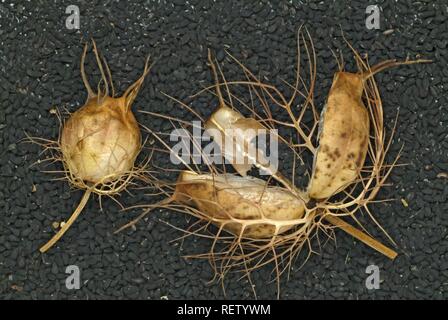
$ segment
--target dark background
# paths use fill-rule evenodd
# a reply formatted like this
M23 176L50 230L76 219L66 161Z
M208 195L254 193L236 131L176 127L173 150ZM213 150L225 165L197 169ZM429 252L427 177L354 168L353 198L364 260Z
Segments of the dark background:
M398 201L375 205L373 209L380 222L398 244L399 257L392 262L339 231L336 243L331 241L300 270L296 264L289 278L282 281L281 299L322 298L365 299L416 298L448 298L448 180L440 174L448 172L447 108L448 92L448 1L375 1L381 8L381 29L369 31L365 26L365 8L371 3L360 1L187 1L42 1L36 1L5 1L0 3L0 281L0 298L36 298L93 299L111 298L170 299L212 299L225 297L219 283L208 284L213 272L206 261L184 260L181 255L207 251L211 242L194 238L182 243L174 240L182 234L159 220L181 227L189 225L185 217L159 209L134 230L117 235L111 233L131 217L133 213L125 213L111 200L105 199L100 213L98 201L91 200L76 223L49 253L41 255L37 249L53 235L52 222L66 220L79 201L82 192L70 189L66 182L55 181L38 166L30 167L37 159L46 157L37 146L20 143L25 131L36 136L57 139L58 119L48 111L55 107L74 111L84 103L86 95L79 73L79 61L85 41L93 37L111 66L115 84L120 94L141 74L145 57L149 54L158 59L135 102L134 110L147 110L186 117L186 113L162 95L162 91L183 100L212 82L206 59L207 48L213 49L230 79L239 69L225 58L224 49L228 49L253 70L280 84L279 78L293 80L297 29L303 22L308 27L314 40L318 57L318 75L316 98L321 108L337 67L330 50L342 50L348 67L354 67L352 57L341 37L341 28L354 47L362 53L368 53L372 63L391 58L414 57L418 54L435 61L429 65L417 65L389 70L376 76L383 98L386 126L390 127L398 109L400 113L396 136L391 153L395 154L404 142L402 162L410 165L395 169L389 181L393 184L379 194L378 199L394 198ZM253 282L260 298L276 299L276 284L271 282L271 267L253 273ZM254 298L247 280L237 281L237 275L230 275L226 282L226 298ZM65 287L65 268L73 264L81 267L81 290L68 291ZM78 5L81 12L81 29L76 31L65 29L65 7L72 4ZM371 264L379 265L382 280L380 290L368 291L365 286L366 267ZM137 114L138 120L156 130L167 130L170 126L159 119ZM125 205L155 201L135 191L133 197L125 194L118 199ZM194 106L204 113L210 112L216 103L212 95L206 95ZM91 53L86 67L93 85L99 78ZM373 228L372 233L387 244L385 237ZM405 199L410 207L405 207L399 199Z

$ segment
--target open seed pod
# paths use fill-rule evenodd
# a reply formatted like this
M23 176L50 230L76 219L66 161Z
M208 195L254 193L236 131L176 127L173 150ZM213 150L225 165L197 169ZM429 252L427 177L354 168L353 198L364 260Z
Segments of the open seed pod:
M293 194L305 202L309 199L305 193L297 188L285 177L279 172L277 166L273 166L267 158L263 150L256 148L253 139L262 133L266 133L275 134L275 138L283 142L287 142L284 138L278 135L275 130L268 130L274 128L272 121L267 121L271 127L265 126L262 122L254 118L245 117L237 110L228 106L225 102L221 91L219 77L209 49L208 55L209 63L215 79L217 96L219 100L219 105L205 122L204 127L206 131L214 140L219 146L224 157L241 176L246 176L248 171L254 166L260 169L264 174L272 176ZM293 147L290 151L294 152Z
M353 73L341 71L336 73L324 108L321 116L319 130L319 146L314 159L312 175L308 188L310 198L320 199L327 198L343 190L361 176L360 172L364 165L369 145L370 135L370 122L376 119L369 117L369 112L363 101L365 99L379 98L377 93L372 91L377 84L372 83L368 84L374 74L391 67L401 65L430 62L429 60L419 60L398 62L394 60L384 61L372 67L367 66L354 50L359 67L363 69L359 73ZM371 91L367 92L370 85Z
M206 131L214 140L219 146L224 157L230 161L235 169L241 176L245 176L252 166L263 161L264 157L262 152L258 150L251 152L252 140L257 135L257 131L265 129L261 123L252 118L246 118L240 113L223 104L215 110L209 119L205 122L204 127ZM229 145L232 150L228 150ZM236 158L240 155L240 159Z
M219 101L219 105L212 114L204 123L204 128L217 144L221 150L223 157L231 163L234 169L242 176L246 176L247 173L254 165L263 170L271 174L275 174L275 169L269 166L269 162L266 158L262 150L256 148L253 139L258 136L261 132L266 133L267 129L261 122L253 118L246 118L238 111L228 106L225 102L219 85L219 81L217 71L209 49L208 54L209 63L212 69L216 84L216 91Z
M190 171L182 171L179 176L174 197L175 201L194 206L213 223L238 237L255 238L270 238L289 230L297 224L298 219L302 218L304 214L304 203L284 188L266 186L266 181L253 177L241 177L230 174L215 175L211 174L200 174Z
M66 176L71 184L80 189L84 189L85 193L79 205L70 218L52 239L39 250L43 252L48 251L68 229L76 219L86 204L91 194L95 193L101 196L113 196L126 188L132 179L142 175L143 168L136 168L134 162L142 147L141 134L138 124L131 110L132 104L149 70L148 59L146 62L143 74L136 82L129 87L121 97L115 97L115 92L109 67L106 62L102 62L94 41L92 41L96 59L102 77L96 93L91 89L84 70L84 63L87 50L86 43L81 60L81 75L88 94L86 104L72 114L63 126L58 144L58 150L65 169ZM109 95L109 84L111 88L111 95Z
M362 101L363 87L363 79L361 75L345 72L337 72L335 77L321 117L320 128L319 147L315 155L312 175L308 191L310 197L320 199L329 197L341 190L357 178L364 163L367 153L369 137L369 114Z
M205 123L205 128L212 128L216 130L216 136L215 140L220 139L224 140L230 138L223 133L225 130L236 129L248 129L265 128L258 120L251 118L245 118L241 113L226 106L223 101L218 80L216 85L217 95L222 101L219 106ZM351 105L352 112L342 113L339 118L340 122L345 123L353 117L362 116L364 120L359 127L365 130L353 134L356 137L362 136L365 144L361 149L364 153L362 163L363 164L367 152L369 127L370 116L366 107L362 108L361 94L363 93L363 84L354 82L353 88L346 88L351 84L335 85L341 89L336 90L336 94L330 93L329 104L334 104L335 96L337 102L337 96L350 96L353 89L360 91L357 99ZM336 226L375 249L392 258L396 257L396 253L369 236L362 231L345 222L337 216L327 215L324 207L321 209L309 204L308 212L312 212L316 214L306 216L312 221L316 215L322 217L330 224ZM265 170L277 181L292 195L306 206L311 198L307 192L299 189L287 178L280 171L273 171ZM244 169L243 173L240 172L241 167L233 157L227 158L240 175L246 176L246 172L252 164L263 169L264 167L259 161L262 157L254 157L250 158L251 162ZM244 145L241 141L247 144L251 141L241 139L232 139L230 147L236 148L240 152L244 152ZM344 133L338 134L337 130L342 127L335 122L333 130L329 130L328 135L330 139L336 137L346 137ZM217 79L216 71L213 63L209 57L210 63L216 79ZM348 183L352 183L356 176L347 178ZM341 169L336 167L334 171L339 174ZM375 123L376 127L381 127L383 123ZM287 208L289 204L287 200L283 205ZM245 139L244 131L241 131L241 136ZM330 119L334 120L337 116L332 115ZM217 143L223 148L224 142ZM380 115L372 115L373 120ZM353 75L359 77L355 74L346 73L348 76ZM363 79L362 74L358 79ZM255 89L253 83L251 89ZM363 128L363 124L368 127ZM224 144L228 148L229 144ZM242 122L244 126L239 125ZM267 88L259 84L263 88ZM347 124L351 125L351 121ZM293 125L301 125L299 123ZM259 152L263 156L263 152ZM319 149L312 149L318 151Z

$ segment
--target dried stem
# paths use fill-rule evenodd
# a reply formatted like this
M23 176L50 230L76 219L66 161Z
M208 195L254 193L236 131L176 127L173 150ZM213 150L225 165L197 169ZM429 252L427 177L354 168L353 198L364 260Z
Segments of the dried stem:
M76 220L84 208L88 201L92 192L91 190L86 190L80 202L75 210L72 214L69 219L53 237L43 246L38 250L42 253L44 253L47 251L60 239Z
M341 229L355 238L361 241L372 248L386 256L390 259L396 259L397 253L376 240L350 225L340 218L332 215L328 215L324 218L335 226Z

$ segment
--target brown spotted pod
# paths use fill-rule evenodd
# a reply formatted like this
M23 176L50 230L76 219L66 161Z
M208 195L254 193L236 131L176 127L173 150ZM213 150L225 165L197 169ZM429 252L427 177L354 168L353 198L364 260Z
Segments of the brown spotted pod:
M341 191L358 177L365 160L368 148L369 134L369 113L362 100L364 75L345 72L339 72L335 74L326 105L323 111L319 128L319 145L314 160L312 175L308 189L310 198L320 199L329 197Z
M210 221L214 224L235 235L258 239L263 238L270 238L278 234L283 233L297 225L304 214L304 203L291 193L283 188L266 186L266 181L250 176L243 177L231 174L200 174L190 171L182 171L178 179L174 196L174 201L197 209L203 219Z

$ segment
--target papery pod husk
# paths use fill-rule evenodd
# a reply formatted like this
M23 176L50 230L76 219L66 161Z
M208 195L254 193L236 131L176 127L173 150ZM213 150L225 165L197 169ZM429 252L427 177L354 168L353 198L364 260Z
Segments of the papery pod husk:
M332 86L324 109L319 127L319 146L314 160L313 171L308 190L310 198L320 199L329 197L337 193L358 178L367 154L369 138L369 114L362 101L363 85L363 75L345 72L337 72L334 77Z
M257 178L248 176L242 177L230 174L200 174L190 171L182 171L176 185L175 197L176 202L183 203L197 208L205 218L209 218L214 224L221 226L227 231L237 236L242 236L252 238L270 238L275 235L283 233L294 227L295 223L288 224L288 220L301 219L304 214L304 203L291 193L283 188L266 186L266 181ZM258 219L267 221L248 225L246 222ZM243 225L247 226L242 234ZM233 219L243 220L238 222Z
M247 133L250 131L255 132L266 128L259 122L252 118L246 118L240 113L225 105L220 105L212 114L208 120L203 124L206 131L219 146L224 157L227 158L235 169L240 175L245 176L252 166L263 161L262 163L267 163L261 150L255 150L256 154L251 154L248 152L249 146L252 142L251 139L255 137ZM226 146L225 139L229 139L233 139L231 144L234 150L230 153L231 150L226 150ZM236 133L240 133L242 136L234 137L226 136L226 130L230 130ZM242 155L242 161L237 162L234 155Z
M80 202L67 221L49 241L38 250L43 253L50 249L66 232L82 212L92 193L103 195L112 195L117 194L126 188L135 171L134 164L137 156L141 149L141 133L137 122L131 110L132 104L150 68L148 64L149 57L146 61L144 71L141 77L130 86L121 97L115 97L115 91L110 70L104 58L100 58L95 41L92 40L93 49L101 75L101 80L96 93L92 89L85 73L84 64L88 48L85 44L81 60L81 76L87 91L88 97L86 103L79 109L72 114L63 126L60 138L58 142L62 155L62 160L68 180L77 187L86 190ZM111 87L112 95L109 95L109 86Z
M133 168L135 160L141 148L141 134L136 120L130 108L126 108L125 97L118 98L104 97L101 104L97 104L97 97L93 97L81 108L72 114L65 124L61 135L61 149L65 163L72 175L84 181L95 183L105 183L114 179L121 174L128 172Z
M87 102L69 117L63 127L60 140L60 145L64 164L75 182L81 185L99 185L120 179L123 175L128 174L132 171L137 156L141 149L141 133L137 122L131 109L133 102L137 95L144 80L150 69L148 64L149 57L146 61L144 71L141 77L130 86L121 97L116 97L110 70L105 60L100 58L95 41L92 40L93 49L101 75L101 82L103 86L98 85L98 91L94 93L87 78L84 67L85 58L87 53L87 44L85 45L81 61L81 76L88 94ZM112 95L109 95L109 86L112 90Z

